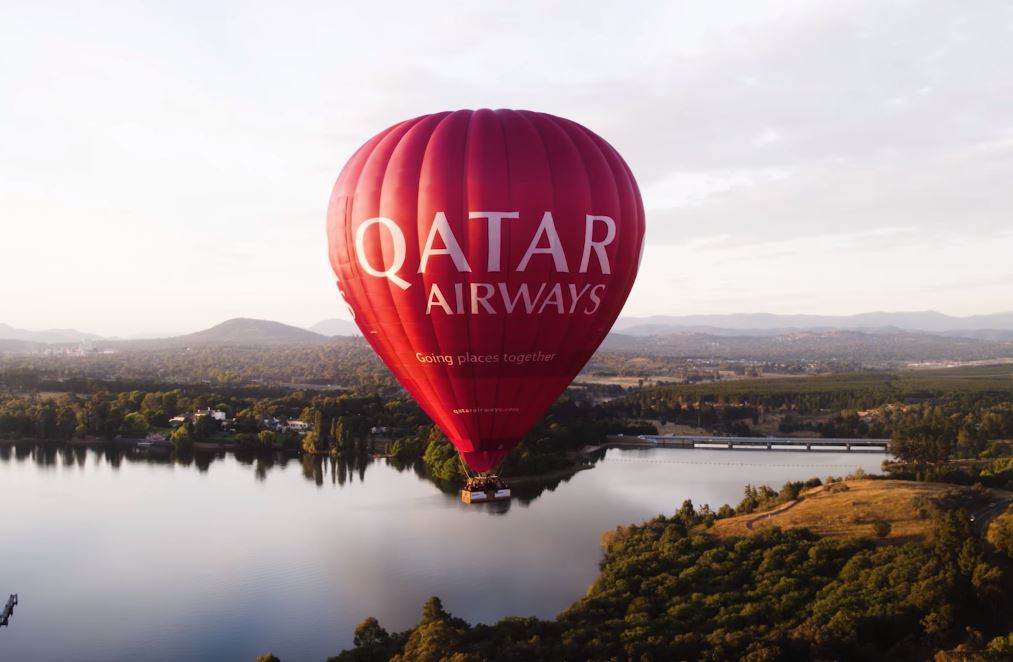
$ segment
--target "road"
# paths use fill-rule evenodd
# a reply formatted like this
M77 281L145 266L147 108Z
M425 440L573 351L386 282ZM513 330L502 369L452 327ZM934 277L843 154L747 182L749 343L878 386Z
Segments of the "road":
M980 537L984 537L991 520L1006 509L1013 502L1013 498L1005 498L980 509L971 515L971 519L974 532Z

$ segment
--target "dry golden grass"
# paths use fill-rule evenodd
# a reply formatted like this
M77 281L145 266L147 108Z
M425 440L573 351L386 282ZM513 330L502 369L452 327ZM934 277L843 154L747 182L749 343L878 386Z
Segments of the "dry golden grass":
M931 527L931 520L923 512L924 502L954 488L945 484L887 480L845 480L844 482L813 489L799 503L778 513L783 506L768 512L775 513L766 518L763 513L754 513L716 521L710 532L722 537L749 534L747 522L753 521L753 532L772 525L784 528L805 527L821 535L833 537L858 537L877 538L874 528L875 521L884 520L890 523L892 529L883 541L894 544L925 539ZM833 486L846 484L847 490Z

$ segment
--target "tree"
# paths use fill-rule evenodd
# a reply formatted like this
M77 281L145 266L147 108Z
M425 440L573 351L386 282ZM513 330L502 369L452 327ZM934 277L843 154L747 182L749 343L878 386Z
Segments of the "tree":
M170 435L170 440L178 450L183 450L191 448L193 443L193 438L190 433L187 425L183 424L176 428Z
M345 422L344 416L340 416L332 421L331 428L331 435L337 448L343 452L347 450L348 442L348 433Z
M150 427L145 417L139 413L130 413L125 416L121 425L121 433L125 436L133 438L140 438L145 436L148 432Z
M259 445L264 448L269 448L273 446L276 440L276 436L274 432L269 430L263 430L257 433L257 437Z
M379 623L375 617L370 616L357 625L354 632L354 645L357 647L370 647L387 644L391 638L389 634Z
M989 542L999 551L1003 553L1009 557L1013 558L1013 510L1009 510L996 518L989 528L987 537Z
M193 436L199 440L204 440L220 430L219 423L210 414L196 417L194 424Z
M445 611L440 598L436 596L432 596L424 603L421 623L428 623L439 620L445 620L450 617L449 613Z

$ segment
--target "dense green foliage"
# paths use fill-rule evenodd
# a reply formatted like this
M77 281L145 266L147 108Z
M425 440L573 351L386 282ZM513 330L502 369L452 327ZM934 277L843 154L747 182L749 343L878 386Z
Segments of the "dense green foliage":
M745 538L714 538L699 528L706 518L686 504L673 517L660 517L640 525L617 529L604 537L605 552L600 575L586 595L552 621L509 618L492 625L469 625L447 614L437 600L428 602L420 625L406 632L389 634L372 618L356 628L355 647L331 659L342 661L387 660L691 660L924 659L955 648L994 658L1009 647L1005 636L1012 625L1009 558L988 559L963 510L937 511L934 539L927 545L875 546L871 541L823 539L803 529L784 531L772 527Z
M263 434L261 422L265 417L310 422L319 447L350 450L363 447L373 426L406 427L428 424L428 420L408 397L383 399L377 395L325 394L297 390L275 398L250 398L195 389L176 389L169 391L107 393L100 391L85 395L69 393L54 395L0 396L0 438L65 441L74 438L94 437L108 440L120 435L128 437L143 436L151 428L168 428L170 417L210 408L234 413L236 433L223 437L219 425L208 415L186 423L187 433L195 441L216 440L251 448L272 446L298 448L301 441L293 433Z

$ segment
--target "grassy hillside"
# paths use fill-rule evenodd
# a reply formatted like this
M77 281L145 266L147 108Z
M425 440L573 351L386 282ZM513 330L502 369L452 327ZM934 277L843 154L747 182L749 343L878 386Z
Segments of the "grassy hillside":
M947 484L889 480L860 479L837 482L811 489L798 501L785 504L764 513L754 513L718 520L710 531L719 537L742 536L753 532L772 527L789 528L804 527L821 536L837 538L863 538L878 539L894 544L926 540L933 526L929 504L947 501L959 489ZM876 522L885 521L890 524L889 534L882 537L876 536Z
M355 629L355 646L330 659L338 662L440 660L529 662L539 660L747 660L758 661L831 660L1013 660L1011 569L1009 555L993 555L974 531L969 513L994 498L983 490L877 480L836 481L776 517L794 518L806 513L805 524L826 536L804 528L765 526L746 530L747 516L705 527L714 514L696 512L688 500L675 514L607 532L599 576L583 597L553 619L506 618L497 623L472 625L448 613L436 596L424 604L419 625L402 632L387 632L375 618L367 618ZM860 521L870 517L885 520L894 527L885 544ZM728 535L707 535L716 529Z

